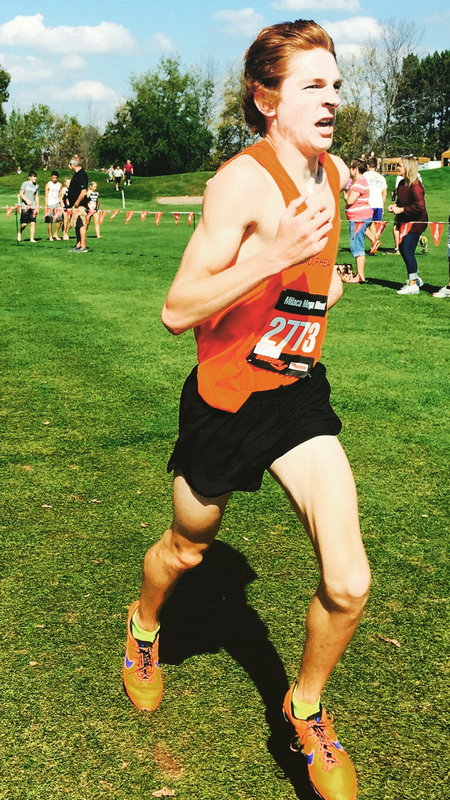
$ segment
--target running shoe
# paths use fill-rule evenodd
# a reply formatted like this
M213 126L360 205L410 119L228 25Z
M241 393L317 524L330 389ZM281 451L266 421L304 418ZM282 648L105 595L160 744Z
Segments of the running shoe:
M131 630L131 623L132 617L139 605L139 601L135 601L129 608L127 624L127 641L126 652L123 667L123 682L126 693L134 705L141 710L152 711L156 709L161 701L163 690L163 683L158 660L159 633L152 644L135 639Z
M294 717L292 707L292 698L295 684L293 684L286 695L283 706L283 711L285 718L294 727L296 735L292 741L291 746L292 750L301 752L307 758L309 779L314 789L322 800L355 800L357 796L357 782L355 770L349 757L339 742L332 726L333 718L322 706L319 713L310 717L306 720L299 720Z
M450 298L450 286L448 285L443 287L436 292L432 294L433 297L442 298Z
M401 295L414 294L419 294L420 292L419 285L416 283L412 284L406 283L401 289L397 291L397 294Z

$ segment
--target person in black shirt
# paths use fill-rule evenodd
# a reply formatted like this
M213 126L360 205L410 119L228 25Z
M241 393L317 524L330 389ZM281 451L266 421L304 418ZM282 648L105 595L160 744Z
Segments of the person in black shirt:
M88 175L82 167L80 160L77 158L72 158L69 164L70 169L74 172L68 191L68 201L69 207L72 211L70 222L70 227L75 227L76 237L77 241L75 246L70 248L70 252L87 252L86 243L86 231L87 233L86 218L88 203L87 193L88 191Z

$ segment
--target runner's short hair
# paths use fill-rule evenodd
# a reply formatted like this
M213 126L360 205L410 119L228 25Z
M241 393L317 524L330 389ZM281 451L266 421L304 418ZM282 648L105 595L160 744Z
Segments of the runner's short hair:
M313 20L297 20L278 24L263 29L246 52L244 68L245 88L243 105L246 122L252 131L263 136L266 131L266 118L257 107L254 100L255 94L263 90L268 100L276 100L282 83L288 74L290 59L299 52L320 48L326 49L336 58L333 41L327 32Z
M33 170L31 170L30 172L29 170L28 177L36 176L37 178L37 172Z

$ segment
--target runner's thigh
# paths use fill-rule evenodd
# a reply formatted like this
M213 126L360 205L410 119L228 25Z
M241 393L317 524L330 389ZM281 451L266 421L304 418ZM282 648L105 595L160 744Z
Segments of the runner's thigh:
M188 484L180 471L175 469L173 488L173 517L172 530L173 534L187 540L193 544L208 545L212 542L218 532L225 508L231 494L227 494L214 498L205 498L195 492Z
M325 583L331 586L342 581L342 575L353 576L356 582L367 583L369 579L369 568L362 541L359 524L356 490L352 473L345 452L335 436L319 436L305 442L286 453L271 465L270 471L286 492L312 541Z

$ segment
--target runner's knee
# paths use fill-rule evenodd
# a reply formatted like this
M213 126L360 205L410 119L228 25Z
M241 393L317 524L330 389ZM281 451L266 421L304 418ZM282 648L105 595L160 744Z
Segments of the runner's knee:
M168 530L163 538L167 549L167 556L172 568L179 572L189 571L201 563L204 554L208 548L210 543L210 537L204 538L199 531L196 538L192 538L191 533L174 526Z
M370 587L370 572L369 567L347 573L341 577L329 582L324 582L324 589L328 599L334 607L347 614L356 615L360 614L368 599Z

